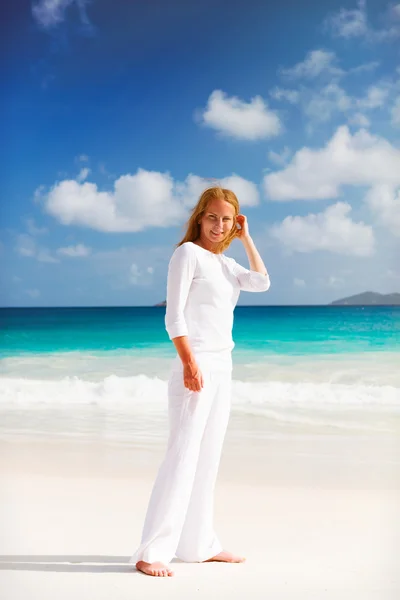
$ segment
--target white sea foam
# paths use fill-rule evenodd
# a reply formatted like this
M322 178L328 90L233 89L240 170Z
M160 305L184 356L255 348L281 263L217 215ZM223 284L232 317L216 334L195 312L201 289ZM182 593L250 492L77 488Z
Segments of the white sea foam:
M135 428L140 428L144 435L150 436L154 425L164 419L167 411L167 381L171 363L170 359L152 361L147 357L133 359L129 356L91 355L87 353L66 353L62 354L18 357L1 361L2 376L0 380L0 431L31 429L52 431L62 426L66 434L74 429L77 421L81 432L90 430L105 422L128 436ZM398 362L398 355L383 354L346 357L270 357L265 361L236 363L233 376L232 412L239 418L262 420L263 427L290 427L291 425L381 431L400 431L400 382L399 371L395 366ZM51 419L55 416L58 421L57 428Z
M373 421L374 427L400 417L400 389L390 386L374 386L319 383L244 382L233 380L232 400L233 410L238 413L266 418L274 422L330 424L347 421L347 426L357 423ZM144 375L129 377L119 377L112 374L101 381L92 382L82 380L76 377L53 381L4 378L0 379L0 408L3 413L17 411L21 414L25 410L46 409L72 412L87 407L96 407L110 415L115 414L146 415L146 418L158 417L167 411L167 382L158 378L150 378Z

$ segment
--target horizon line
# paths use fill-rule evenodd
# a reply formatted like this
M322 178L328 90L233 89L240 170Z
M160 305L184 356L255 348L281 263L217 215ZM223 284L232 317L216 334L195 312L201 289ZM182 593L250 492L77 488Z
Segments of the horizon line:
M84 309L121 308L165 308L165 305L94 305L70 306L67 305L63 306L0 306L0 310L5 309ZM344 307L367 307L400 306L397 304L337 304L338 300L331 303L319 304L272 304L250 305L236 305L236 308L248 308L271 307L275 308L288 307L325 307L330 306L337 307L335 306Z

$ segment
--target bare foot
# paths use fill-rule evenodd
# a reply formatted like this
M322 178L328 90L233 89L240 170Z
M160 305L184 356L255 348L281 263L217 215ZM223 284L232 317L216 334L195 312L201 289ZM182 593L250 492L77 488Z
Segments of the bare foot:
M244 562L247 558L237 556L231 553L226 551L223 551L211 558L203 562L208 562L215 561L231 563L240 563Z
M160 562L146 563L148 562L140 561L136 563L136 568L145 574L158 577L168 577L174 575L173 571L168 568L167 566Z

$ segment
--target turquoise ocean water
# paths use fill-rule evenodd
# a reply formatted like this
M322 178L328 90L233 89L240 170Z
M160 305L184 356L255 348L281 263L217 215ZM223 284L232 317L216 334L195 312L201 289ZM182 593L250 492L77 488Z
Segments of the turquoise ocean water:
M307 355L400 351L400 307L340 307L334 306L300 307L238 306L235 311L234 329L233 333L238 358L241 352L253 352L255 356L274 355ZM1 357L17 356L22 354L51 353L77 351L83 352L114 351L138 353L157 353L161 356L173 356L174 349L165 331L164 324L165 309L161 307L137 307L131 308L44 308L0 309L0 321L2 332L0 349Z
M400 307L341 307L335 306L289 307L239 306L235 309L234 332L233 409L249 417L261 418L269 425L282 427L295 423L310 427L322 424L329 427L371 428L381 431L393 431L398 427L400 411ZM72 405L84 415L89 410L109 421L110 413L119 424L117 436L131 436L139 417L153 419L165 412L167 380L175 351L164 328L165 307L130 308L62 308L0 309L1 340L0 345L0 412L4 415L0 431L16 431L26 416L37 416L62 409L65 423ZM88 419L82 417L78 428L81 432L88 427Z

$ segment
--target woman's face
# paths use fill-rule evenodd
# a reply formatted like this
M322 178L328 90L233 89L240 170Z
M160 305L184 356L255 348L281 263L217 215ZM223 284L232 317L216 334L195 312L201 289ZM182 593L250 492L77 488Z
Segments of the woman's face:
M230 232L235 222L235 209L231 204L221 199L212 199L209 203L205 212L200 222L201 230L200 238L204 246L211 246L222 241Z

